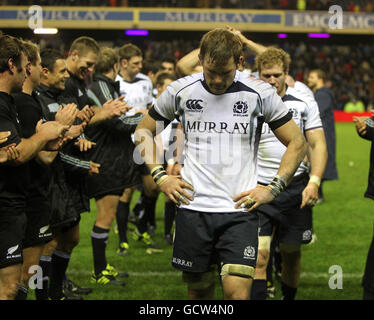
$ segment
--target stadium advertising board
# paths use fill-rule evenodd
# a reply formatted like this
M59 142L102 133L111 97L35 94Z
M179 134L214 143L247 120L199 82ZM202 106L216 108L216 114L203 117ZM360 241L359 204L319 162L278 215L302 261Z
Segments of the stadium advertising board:
M245 31L288 32L314 32L327 31L333 33L374 33L374 14L342 12L343 29L332 29L328 27L332 17L330 12L315 12L248 10L195 9L139 8L115 8L93 7L42 7L43 27L93 29L114 29L135 28L155 30L209 30L215 27L223 27L228 24ZM5 7L0 8L0 28L27 28L30 15L27 7Z

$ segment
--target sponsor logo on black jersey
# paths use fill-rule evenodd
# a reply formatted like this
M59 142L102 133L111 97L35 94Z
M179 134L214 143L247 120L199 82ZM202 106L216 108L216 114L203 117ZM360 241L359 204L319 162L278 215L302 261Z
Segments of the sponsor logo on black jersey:
M190 99L186 101L186 107L189 111L194 112L202 112L203 106L202 107L203 101L204 100L198 99Z
M234 116L244 117L248 117L248 106L246 102L244 101L237 101L234 105L233 110Z

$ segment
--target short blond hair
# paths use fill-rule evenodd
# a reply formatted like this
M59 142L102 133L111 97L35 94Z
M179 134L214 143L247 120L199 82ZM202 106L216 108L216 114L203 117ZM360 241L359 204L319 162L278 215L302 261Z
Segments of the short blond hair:
M112 48L107 47L103 47L102 49L101 47L99 58L95 67L95 72L97 73L104 74L108 72L112 69L115 64L119 63L119 56L117 52Z
M290 55L283 50L274 47L270 47L260 54L256 56L255 61L256 67L258 72L260 72L263 67L267 68L272 67L275 65L280 64L283 66L283 71L288 73L291 61Z

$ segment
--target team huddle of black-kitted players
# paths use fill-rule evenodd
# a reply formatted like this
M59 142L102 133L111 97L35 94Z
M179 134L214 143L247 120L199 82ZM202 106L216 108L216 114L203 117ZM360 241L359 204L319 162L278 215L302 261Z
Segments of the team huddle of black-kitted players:
M0 41L1 50L0 55L0 299L27 299L29 278L39 269L29 268L40 265L44 284L36 288L36 299L82 299L80 295L90 293L92 289L79 287L65 276L72 250L79 242L79 228L80 214L89 210L89 196L99 199L113 195L118 198L124 189L139 183L134 175L128 174L124 165L130 156L123 144L129 143L131 135L143 115L136 115L126 118L125 114L130 108L119 95L118 85L114 82L119 66L119 58L116 52L107 48L101 50L93 38L81 37L73 41L67 59L56 50L46 49L41 52L35 44L2 34ZM91 234L94 259L94 271L91 277L92 283L125 285L116 278L129 276L124 272L119 272L106 262L105 253L108 230L96 223ZM98 67L88 96L87 80L92 78L96 63ZM115 213L118 200L109 204L114 206ZM114 152L118 161L112 162ZM113 174L119 174L117 179L113 179ZM128 139L119 139L119 135Z

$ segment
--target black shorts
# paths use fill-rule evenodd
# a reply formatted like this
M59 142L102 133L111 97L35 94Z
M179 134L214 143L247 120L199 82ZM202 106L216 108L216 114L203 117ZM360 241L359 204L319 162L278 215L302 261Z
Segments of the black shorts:
M177 269L189 272L206 272L212 264L234 264L245 265L255 267L257 259L258 235L258 217L256 212L207 213L178 208L176 216L176 223L172 265Z
M312 208L308 206L300 209L302 198L302 192L306 186L309 180L309 176L306 174L302 174L293 178L293 179L284 192L283 192L275 199L271 203L260 206L258 209L260 224L259 236L271 236L273 228L277 228L280 243L301 244L306 244L310 242L312 238Z
M23 242L23 248L26 248L46 243L52 240L52 231L50 227L51 211L50 204L48 200L40 197L36 198L32 198L27 200L27 204L26 213L27 221L24 241Z
M26 225L26 215L25 208L9 207L0 206L0 268L4 268L9 266L18 264L22 264L23 260L22 253L22 245L25 233Z

